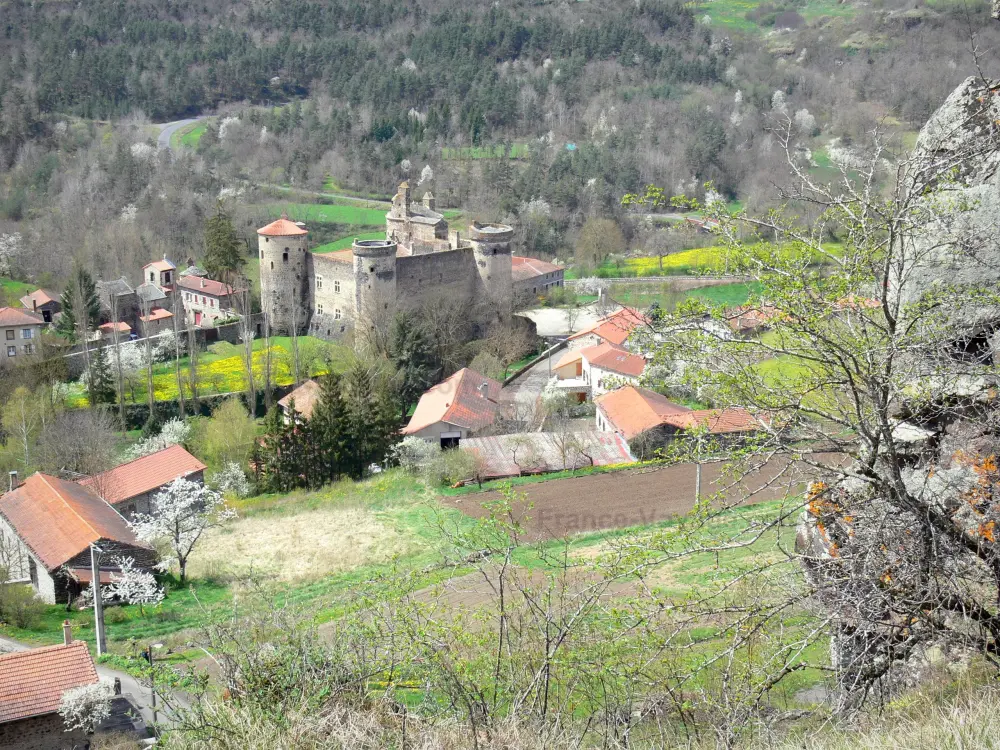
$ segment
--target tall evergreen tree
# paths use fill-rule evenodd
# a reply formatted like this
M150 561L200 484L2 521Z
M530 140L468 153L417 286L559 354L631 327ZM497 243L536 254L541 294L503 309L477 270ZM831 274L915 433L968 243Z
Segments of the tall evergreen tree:
M309 437L311 444L309 476L318 484L339 478L343 473L343 461L346 445L346 434L347 416L343 396L342 380L338 374L331 372L320 380L320 396L313 410L309 423Z
M115 380L106 349L103 345L99 345L95 351L90 363L88 383L88 394L91 405L110 403L114 403L116 398Z
M343 467L344 473L354 479L361 479L370 465L383 462L391 447L397 442L400 423L399 398L392 381L389 363L384 360L378 361L356 360L344 376L345 428L344 436L345 444Z
M238 237L231 218L225 211L221 202L218 202L215 214L205 221L205 236L206 252L203 262L204 267L211 277L231 285L247 261L242 250L243 246Z
M391 331L390 350L391 361L396 368L400 378L398 391L402 415L405 416L409 408L416 403L421 395L439 380L442 373L441 361L436 356L433 344L425 329L414 321L411 316L401 313L395 317Z
M100 305L93 276L85 269L78 266L61 297L62 311L56 326L57 333L74 343L83 338L85 341L87 332L95 330L100 323Z

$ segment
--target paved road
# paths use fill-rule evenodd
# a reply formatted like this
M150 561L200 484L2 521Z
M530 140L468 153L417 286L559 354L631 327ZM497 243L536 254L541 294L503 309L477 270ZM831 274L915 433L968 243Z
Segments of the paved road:
M153 715L150 705L151 697L150 688L141 684L132 676L127 673L109 668L99 664L95 666L99 676L110 680L119 679L121 683L122 693L131 697L133 702L138 708L147 726L153 726ZM28 650L30 646L8 638L0 636L0 653ZM168 713L164 712L161 703L158 718L161 724L170 724Z
M186 126L207 118L207 115L195 118L191 118L180 120L158 125L161 129L157 139L157 145L159 150L171 150L170 140L173 134L179 129Z

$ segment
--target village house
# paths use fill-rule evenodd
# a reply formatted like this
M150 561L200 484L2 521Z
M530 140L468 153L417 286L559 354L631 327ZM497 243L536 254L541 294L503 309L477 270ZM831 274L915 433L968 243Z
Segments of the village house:
M551 290L556 287L564 287L564 267L543 260L520 256L512 256L512 284L513 296L519 305L532 304L537 301L538 297L548 295Z
M100 335L105 342L110 342L114 341L116 328L117 330L118 342L127 341L131 338L132 332L131 326L123 321L115 323L109 322L98 325L98 331Z
M664 396L645 388L629 385L595 397L597 428L602 431L615 432L628 442L633 455L638 459L649 458L681 431L701 428L716 439L731 441L761 429L761 422L743 408L694 410L672 402Z
M39 597L48 604L65 603L74 599L91 581L91 545L97 545L103 552L100 568L101 580L110 582L112 573L118 570L112 559L117 556L130 556L139 568L150 568L156 563L156 552L137 538L122 516L109 504L90 489L77 483L40 473L36 473L0 497L0 540L9 560L9 572L12 582L30 582Z
M85 641L73 641L68 622L64 626L64 642L58 645L29 649L0 655L0 746L6 750L73 750L89 746L87 735L81 729L67 730L63 719L58 713L64 693L70 689L99 683L99 676Z
M626 442L617 433L590 430L575 432L531 432L466 438L459 449L477 456L480 477L484 480L578 469L586 467L626 463L633 460Z
M144 336L154 336L168 330L173 330L174 324L173 318L174 314L165 308L157 307L150 308L149 314L140 316L141 329Z
M499 409L501 383L468 368L463 368L442 382L434 386L422 395L408 424L402 431L402 435L414 435L439 444L443 448L458 447L460 441L493 424Z
M292 410L294 404L294 417L296 421L300 422L309 420L320 397L321 389L320 384L313 379L309 379L278 401L279 408L282 410L286 424L290 424L294 418Z
M143 266L143 283L151 284L160 288L169 293L173 291L173 286L176 280L176 265L164 255L161 260L154 261Z
M39 341L45 322L41 316L18 308L8 307L1 307L0 312L0 328L3 332L3 348L0 363L12 364L21 358L35 354L39 345Z
M55 315L61 311L61 304L59 295L44 289L38 289L31 293L20 298L20 302L23 307L35 314L40 315L45 323L49 324L53 322Z
M182 275L176 283L183 303L186 323L198 326L211 327L222 321L230 320L236 316L235 301L237 290L225 283L197 275Z
M624 307L599 320L593 325L572 335L568 339L568 345L570 349L579 349L597 345L603 343L609 343L620 348L628 348L628 341L630 337L636 330L649 324L648 320L644 314L634 308Z
M179 445L173 445L149 455L141 457L99 474L79 480L79 484L89 489L101 497L126 519L131 519L136 513L149 515L153 509L153 499L157 493L176 479L182 477L190 481L203 484L206 465Z
M106 281L96 281L96 287L100 308L100 318L102 323L123 322L127 323L132 331L137 331L139 326L140 305L136 290L122 277L116 280Z

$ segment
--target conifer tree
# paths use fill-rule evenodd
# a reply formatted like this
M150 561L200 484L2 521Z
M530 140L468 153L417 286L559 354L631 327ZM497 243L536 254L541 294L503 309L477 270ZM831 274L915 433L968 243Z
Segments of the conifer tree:
M230 217L219 201L215 215L205 221L205 236L206 252L203 262L205 269L212 278L219 279L229 284L238 276L246 261L242 251L242 246Z
M88 386L89 392L89 400L92 405L110 403L114 403L116 396L115 381L105 347L101 344L95 351L90 365Z
M416 403L421 395L439 380L442 370L440 362L435 356L432 343L425 329L413 321L409 315L401 313L394 318L391 334L390 353L392 362L400 376L399 395L401 410L404 417L411 405Z
M74 344L81 338L86 339L86 333L97 328L100 322L100 306L93 277L85 268L78 267L69 283L61 296L62 311L56 326L57 332Z
M343 400L341 379L338 374L331 372L320 380L320 396L314 408L309 424L310 456L310 469L307 473L315 483L336 480L343 472L342 464L346 445L345 435L346 421L346 408Z
M344 473L355 479L360 479L371 464L382 462L390 449L397 441L400 421L399 400L386 361L373 361L357 360L344 376L345 430Z

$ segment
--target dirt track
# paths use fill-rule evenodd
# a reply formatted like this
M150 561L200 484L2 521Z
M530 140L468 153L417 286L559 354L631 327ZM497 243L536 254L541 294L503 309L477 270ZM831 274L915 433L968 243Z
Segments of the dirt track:
M696 469L692 463L667 467L641 469L558 479L520 486L517 490L525 494L533 507L529 510L519 509L528 518L524 528L532 538L553 538L571 534L655 523L689 512L694 506ZM727 488L726 497L729 502L758 502L780 498L804 487L810 468L800 465L792 465L786 460L774 459L760 471L745 478L740 484ZM442 502L475 517L486 515L482 503L499 498L495 491L442 498ZM729 480L720 481L721 464L705 464L702 475L702 497L714 494L725 488ZM827 459L832 463L836 458L831 455Z

